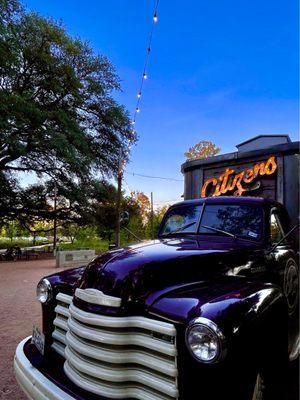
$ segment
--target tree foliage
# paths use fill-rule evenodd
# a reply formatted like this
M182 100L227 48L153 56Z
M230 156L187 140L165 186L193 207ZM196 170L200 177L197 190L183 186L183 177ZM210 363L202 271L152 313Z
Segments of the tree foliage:
M189 160L194 160L206 158L216 155L222 150L213 143L214 142L203 140L188 149L188 151L184 153L185 157Z
M38 190L43 198L47 186L25 190L19 185L23 172L33 172L37 177L52 178L74 205L83 200L82 191L89 191L96 177L105 178L117 172L119 151L127 158L129 143L135 140L127 111L112 98L113 91L120 89L119 80L109 60L101 55L96 55L87 43L77 38L70 37L62 26L53 20L25 10L17 0L0 0L0 181L1 185L0 206L2 213L12 217L20 213L30 213L34 216L37 212L32 201L32 213L29 204L34 191ZM23 200L27 195L31 196L23 205Z

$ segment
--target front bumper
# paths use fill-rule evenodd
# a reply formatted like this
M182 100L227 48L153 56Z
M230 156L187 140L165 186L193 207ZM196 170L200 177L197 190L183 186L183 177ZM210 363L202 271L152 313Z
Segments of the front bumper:
M14 359L14 365L15 375L18 382L21 388L30 400L74 400L75 398L69 395L69 394L62 390L52 382L32 365L26 356L24 352L24 346L27 341L31 338L27 337L19 343L18 347L17 347Z

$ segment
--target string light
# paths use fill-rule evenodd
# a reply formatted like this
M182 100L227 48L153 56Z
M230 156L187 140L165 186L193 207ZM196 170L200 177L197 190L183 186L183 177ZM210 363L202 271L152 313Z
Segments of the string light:
M154 26L158 21L157 10L158 10L159 0L155 0L155 5L153 13L153 17L149 38L144 65L144 67L142 73L141 81L139 90L137 94L137 101L134 115L133 119L135 122L137 114L140 112L140 102L142 95L143 87L144 83L148 78L147 69L149 61L149 59L151 51L152 40L153 36Z
M149 61L151 50L154 27L158 20L157 12L159 3L160 0L155 0L155 5L153 13L152 22L148 43L145 60L143 69L141 79L139 90L137 94L137 100L134 114L131 123L131 124L135 126L137 114L140 113L140 102L142 95L143 87L144 83L148 78L147 69ZM136 134L135 130L131 130L132 136L129 140L128 150L130 151L132 146L134 142L135 134ZM124 171L126 167L126 161L124 160L119 163L121 167L119 169L119 173L123 175Z

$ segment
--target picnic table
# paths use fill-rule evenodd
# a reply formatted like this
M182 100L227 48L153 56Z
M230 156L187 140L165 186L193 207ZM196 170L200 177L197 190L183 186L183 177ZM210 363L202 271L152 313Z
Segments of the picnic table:
M49 244L34 246L33 246L21 248L18 246L13 246L9 248L0 250L0 260L5 261L10 261L25 260L27 261L31 259L38 259L40 254L47 252L51 252L53 245Z

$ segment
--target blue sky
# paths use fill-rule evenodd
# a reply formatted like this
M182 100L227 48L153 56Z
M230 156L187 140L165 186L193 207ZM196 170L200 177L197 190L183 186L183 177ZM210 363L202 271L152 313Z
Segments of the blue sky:
M287 133L294 140L298 140L299 119L298 114L298 0L232 0L198 1L160 0L158 15L159 20L155 27L148 74L136 126L140 138L132 153L132 159L126 171L149 175L171 177L181 180L180 166L184 160L184 153L188 148L201 140L213 140L225 152L235 151L235 145L255 135ZM49 1L27 0L24 4L41 14L62 20L68 32L89 41L95 52L106 55L114 65L121 80L123 91L116 98L133 114L146 51L154 4L154 0L80 0L53 0ZM161 205L170 200L178 200L183 192L183 183L144 178L125 174L125 188L144 191L147 195L154 191L154 201Z

